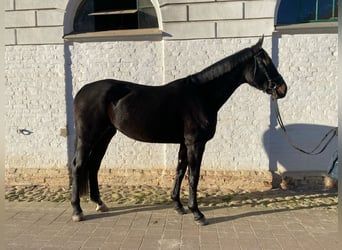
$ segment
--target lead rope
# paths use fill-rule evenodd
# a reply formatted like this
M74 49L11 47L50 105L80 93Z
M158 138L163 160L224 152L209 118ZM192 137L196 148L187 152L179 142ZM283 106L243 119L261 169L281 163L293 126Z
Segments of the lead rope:
M309 151L304 150L295 145L292 140L289 136L283 122L282 118L280 114L279 107L276 99L272 99L273 104L275 108L276 113L276 117L279 125L284 133L285 136L289 144L295 149L305 154L310 155L317 155L322 153L327 147L334 137L338 135L338 127L333 128L328 131L323 137L319 143L313 150ZM327 141L321 149L322 150L316 151L320 148L324 141ZM331 135L330 136L330 137L327 136Z

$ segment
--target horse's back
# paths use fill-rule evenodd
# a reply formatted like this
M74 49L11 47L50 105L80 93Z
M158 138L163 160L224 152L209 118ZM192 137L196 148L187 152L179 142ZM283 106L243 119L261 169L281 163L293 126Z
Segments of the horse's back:
M78 92L75 97L75 102L82 99L89 98L94 98L98 99L107 95L109 90L110 91L115 89L120 90L122 90L127 83L113 79L103 79L105 80L101 80L89 83L83 86Z
M84 123L92 123L92 121L102 122L106 125L109 121L107 115L107 108L110 103L121 98L127 94L130 90L125 89L125 85L120 81L115 80L111 79L106 79L86 84L78 91L74 99L74 117L76 125Z
M110 103L116 103L117 101L130 93L138 93L146 97L156 97L154 96L163 97L172 96L176 95L178 98L184 90L185 85L184 85L183 81L177 81L173 82L163 85L155 86L145 85L124 81L112 79L105 79L86 84L80 89L76 95L74 100L75 104L82 102L92 103L104 102L108 105Z

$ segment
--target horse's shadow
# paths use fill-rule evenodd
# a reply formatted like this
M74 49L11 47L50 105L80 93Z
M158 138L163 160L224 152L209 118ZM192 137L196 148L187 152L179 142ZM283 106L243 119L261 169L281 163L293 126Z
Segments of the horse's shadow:
M331 158L338 147L337 136L333 138L331 142L321 154L315 155L311 155L305 154L295 149L290 145L283 132L280 128L272 127L264 133L263 140L264 148L269 158L269 171L277 171L280 165L283 171L327 171L329 166L328 165L331 160ZM305 124L287 124L286 127L287 134L294 145L308 152L312 150L323 140L323 144L314 151L319 152L323 147L330 137L330 134L327 138L323 137L334 127L325 125ZM276 124L276 121L270 122Z
M170 209L171 205L130 205L132 206L127 206L109 207L109 211L105 212L100 212L92 214L86 214L85 216L85 220L93 220L105 218L110 217L120 216L122 215L134 213L145 212Z
M315 208L326 208L337 205L337 202L333 202L329 204L317 204L313 203L309 205L298 205L292 208L272 208L274 209L267 208L270 204L275 202L271 199L275 196L274 192L269 191L267 192L263 192L260 198L260 202L256 199L251 199L251 203L247 205L251 211L255 207L255 211L242 212L237 214L225 216L207 216L207 220L209 224L217 224L244 218L255 216L271 214L283 212L301 210ZM156 211L160 211L166 213L173 209L173 205L170 201L165 204L143 205L134 205L126 206L110 207L108 212L96 213L85 215L85 220L97 220L129 214ZM298 195L315 195L315 199L326 198L332 198L337 196L337 192L333 190L328 192L317 191L295 192L285 192L282 194L277 194L277 198L278 202L285 201L285 199L301 199ZM201 211L211 213L223 208L228 208L235 209L245 207L247 203L238 205L231 206L228 204L216 207L211 207L204 205L201 206ZM238 194L238 199L246 200L246 196L252 197L261 194L259 191L254 193L244 194ZM227 197L232 195L223 195L215 197L216 202L229 199ZM205 198L199 200L199 202L205 202ZM262 203L266 208L258 206ZM265 202L265 198L270 198L269 201ZM190 215L190 210L186 212ZM209 201L213 203L213 200Z
M210 218L207 219L209 225L210 224L217 224L225 222L237 220L238 219L251 217L263 215L278 213L292 211L297 211L301 210L308 209L307 207L300 207L296 208L289 209L289 208L268 209L267 209L242 213L235 215L229 216L225 216ZM320 205L316 207L324 208L322 207L327 207L330 205Z

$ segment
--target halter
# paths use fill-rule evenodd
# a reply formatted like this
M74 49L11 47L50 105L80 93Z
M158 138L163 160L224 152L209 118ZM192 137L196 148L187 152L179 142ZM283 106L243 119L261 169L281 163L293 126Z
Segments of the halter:
M255 64L253 81L256 82L254 81L255 77L257 68L257 65L259 68L266 77L268 82L268 84L267 88L269 89L274 93L279 86L281 86L282 83L278 83L283 78L279 75L278 75L273 79L270 77L268 73L264 63L262 61L258 56L264 53L263 52L262 50L258 50L260 51L254 55ZM265 89L264 91L266 91Z

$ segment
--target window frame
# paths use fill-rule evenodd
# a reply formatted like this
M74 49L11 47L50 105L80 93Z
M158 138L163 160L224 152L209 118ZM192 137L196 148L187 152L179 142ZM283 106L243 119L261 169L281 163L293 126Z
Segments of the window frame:
M102 31L92 32L88 32L73 34L68 34L63 37L65 41L76 42L94 42L117 41L158 41L162 40L163 32L158 28L150 28L148 29L138 29L116 30Z
M82 0L72 1L70 0L67 7L67 11L65 15L64 35L63 37L65 41L72 42L93 42L116 41L160 41L163 37L163 33L161 29L160 16L161 16L155 4L155 0L149 0L154 9L156 15L157 27L149 28L125 29L114 29L102 31L94 31L74 32L74 24L77 13L83 1Z
M275 24L275 31L277 32L289 34L308 33L316 34L317 33L338 33L338 14L335 18L335 4L338 4L338 0L331 0L333 4L332 7L332 18L328 19L318 19L319 5L319 0L315 0L315 18L311 19L303 20L302 22L298 21L293 23L285 24L278 24L279 10L280 10L281 0L278 5L276 9ZM299 5L301 1L306 1L304 0L300 0L296 3Z

